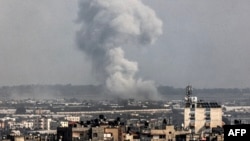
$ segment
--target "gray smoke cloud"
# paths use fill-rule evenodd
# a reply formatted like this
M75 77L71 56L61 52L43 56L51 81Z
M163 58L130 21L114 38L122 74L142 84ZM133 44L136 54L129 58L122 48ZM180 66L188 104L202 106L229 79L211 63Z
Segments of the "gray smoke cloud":
M125 58L123 47L130 46L141 46L154 43L158 37L158 36L162 34L162 21L158 19L154 11L139 0L86 0L82 1L79 1L79 6L78 21L81 25L81 29L77 33L77 41L78 45L88 56L92 62L93 66L93 71L96 75L97 79L103 84L105 84L108 89L111 93L119 95L123 97L135 97L155 99L158 97L156 88L153 81L145 81L141 79L136 79L135 75L138 71L138 64Z

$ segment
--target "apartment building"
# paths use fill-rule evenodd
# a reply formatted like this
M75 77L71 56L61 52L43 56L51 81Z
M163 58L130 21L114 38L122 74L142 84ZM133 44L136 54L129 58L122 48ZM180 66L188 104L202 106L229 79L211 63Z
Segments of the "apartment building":
M204 133L202 134L210 133L212 128L221 127L222 127L222 106L215 102L205 102L201 100L197 100L199 99L196 97L191 97L191 95L192 91L189 85L187 88L187 94L185 106L184 111L184 128L189 129L190 129L192 134L197 134Z

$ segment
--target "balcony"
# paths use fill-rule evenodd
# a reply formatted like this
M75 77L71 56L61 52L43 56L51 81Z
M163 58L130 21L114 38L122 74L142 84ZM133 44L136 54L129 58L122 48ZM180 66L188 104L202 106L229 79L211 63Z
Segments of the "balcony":
M210 128L210 122L205 122L205 126L206 128Z

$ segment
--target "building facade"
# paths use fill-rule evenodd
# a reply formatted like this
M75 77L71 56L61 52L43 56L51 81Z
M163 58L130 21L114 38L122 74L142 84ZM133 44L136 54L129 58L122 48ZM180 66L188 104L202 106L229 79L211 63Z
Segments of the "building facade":
M192 97L190 96L191 92L191 90L189 86L187 88L187 94L185 106L184 111L184 128L189 129L190 129L192 134L198 134L202 133L207 134L205 133L210 133L211 129L214 128L219 127L217 126L222 127L223 122L222 121L222 106L215 102L205 102L200 100L199 101L197 97Z

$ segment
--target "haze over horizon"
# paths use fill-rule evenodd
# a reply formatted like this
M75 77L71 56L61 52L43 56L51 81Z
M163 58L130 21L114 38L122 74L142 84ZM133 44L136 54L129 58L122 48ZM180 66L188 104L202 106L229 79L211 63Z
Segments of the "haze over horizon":
M135 77L153 81L158 85L165 85L184 88L189 83L195 88L245 88L250 87L250 77L248 73L250 70L250 48L246 46L250 45L250 21L248 17L250 10L250 1L245 0L239 1L229 0L191 1L181 0L177 1L167 0L160 0L156 1L146 0L140 0L146 5L153 9L163 24L163 33L155 43L151 45L144 45L147 47L130 47L124 48L124 56L130 60L138 62L138 71ZM23 1L15 0L10 1L0 1L0 66L1 70L0 77L0 86L13 85L40 84L70 84L74 85L95 84L100 84L92 75L91 62L87 56L77 47L76 36L76 32L80 30L80 25L76 22L79 10L79 1L75 0L71 1L59 0L27 0Z

